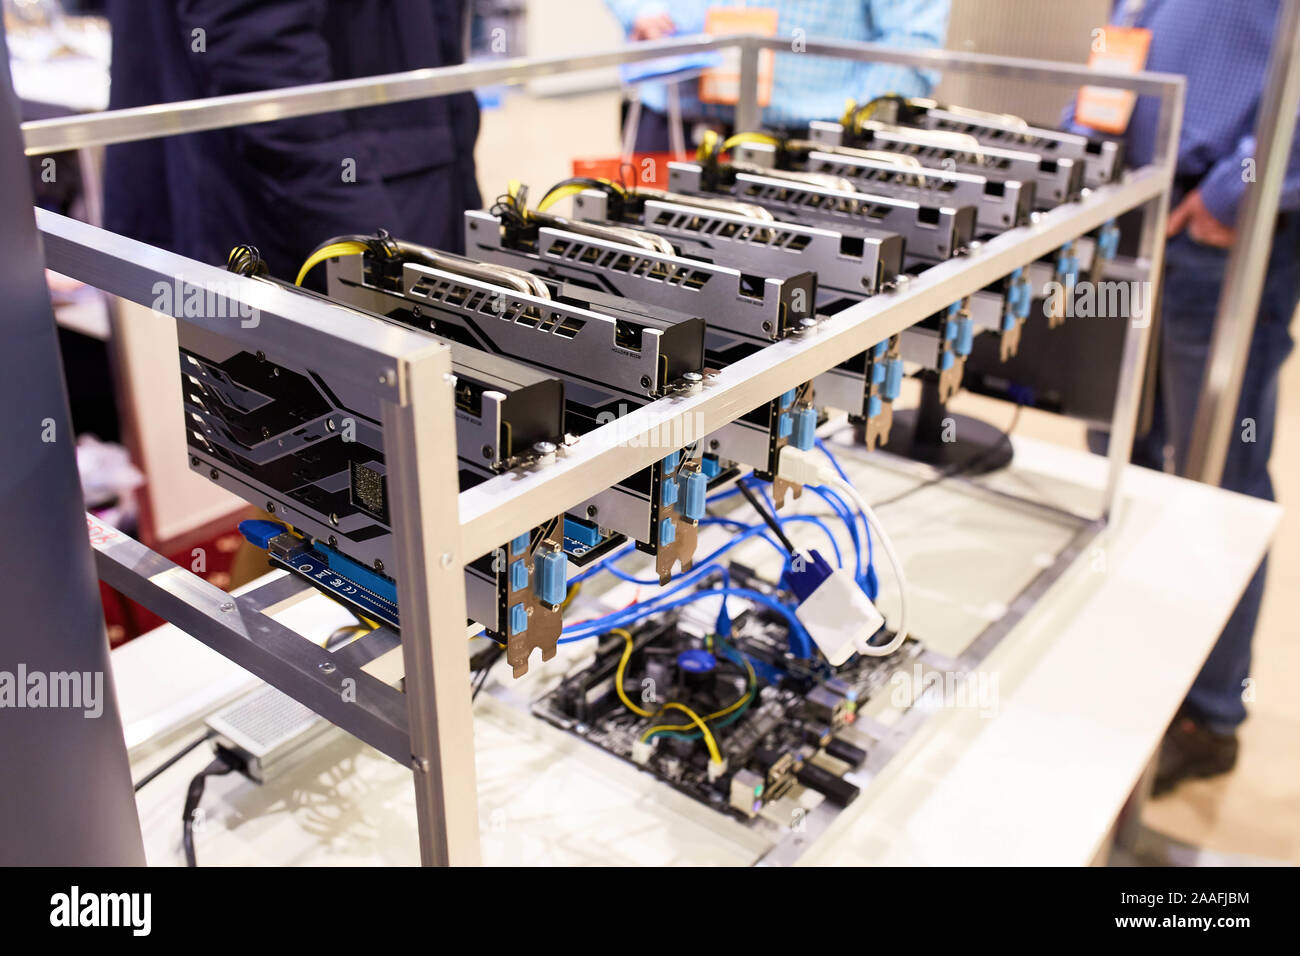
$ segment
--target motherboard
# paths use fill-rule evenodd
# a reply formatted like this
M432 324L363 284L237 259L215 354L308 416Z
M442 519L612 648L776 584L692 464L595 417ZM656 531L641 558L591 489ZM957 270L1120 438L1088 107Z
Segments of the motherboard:
M736 617L728 636L670 612L628 630L615 629L601 638L593 658L534 704L535 715L635 765L703 804L746 822L760 816L779 819L826 802L842 808L858 797L861 787L851 779L867 760L866 737L851 730L858 708L887 685L893 672L910 666L922 647L910 638L896 654L881 658L856 656L838 668L800 657L789 649L789 624L777 613L757 606Z

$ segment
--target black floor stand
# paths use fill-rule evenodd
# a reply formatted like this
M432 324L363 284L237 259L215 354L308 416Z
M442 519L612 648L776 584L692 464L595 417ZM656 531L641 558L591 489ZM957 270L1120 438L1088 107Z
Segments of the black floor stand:
M888 451L941 468L959 469L968 474L981 474L1004 468L1012 462L1013 448L1001 429L982 420L949 411L939 399L937 373L926 371L921 374L922 390L919 408L894 410L889 442L884 446Z

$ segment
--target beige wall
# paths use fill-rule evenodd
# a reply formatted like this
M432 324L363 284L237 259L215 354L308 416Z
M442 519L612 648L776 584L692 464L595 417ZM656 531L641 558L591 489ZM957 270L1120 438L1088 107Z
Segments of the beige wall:
M953 0L946 45L948 49L1084 63L1089 55L1092 30L1105 24L1111 5L1110 0ZM1076 88L1025 83L1021 81L963 76L955 73L945 76L935 94L940 100L992 111L1016 113L1034 123L1056 124L1062 107L1076 94Z
M527 55L532 56L552 56L595 52L614 48L626 42L622 28L602 0L528 0L524 32ZM530 93L541 96L616 86L618 82L618 70L614 68L540 78L529 82L526 87Z

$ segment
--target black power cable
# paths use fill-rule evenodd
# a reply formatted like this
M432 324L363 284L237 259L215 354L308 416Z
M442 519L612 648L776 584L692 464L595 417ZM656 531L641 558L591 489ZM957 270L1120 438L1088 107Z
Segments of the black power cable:
M183 845L187 866L197 867L193 837L193 821L203 795L207 777L224 775L236 771L242 771L244 767L243 762L234 754L224 748L218 747L214 760L203 770L192 779L189 785L183 811Z
M134 789L137 793L146 785L156 778L214 735L214 731L209 730L201 736L187 745L148 773L138 782L134 784Z
M474 682L471 698L472 702L483 689L491 669L504 653L506 648L502 645L494 644L483 653L483 657Z
M763 520L776 535L781 543L791 555L796 554L796 548L785 533L779 522L770 514L744 482L743 478L737 481L737 485L740 491Z

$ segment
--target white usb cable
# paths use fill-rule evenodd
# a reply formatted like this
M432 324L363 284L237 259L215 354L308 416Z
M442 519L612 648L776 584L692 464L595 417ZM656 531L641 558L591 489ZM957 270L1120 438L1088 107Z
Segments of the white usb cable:
M895 636L886 644L877 646L864 643L857 644L857 652L867 656L887 656L900 648L908 635L908 587L903 569L889 536L883 528L874 511L851 484L841 479L834 469L809 452L788 445L781 450L778 466L779 477L798 484L823 484L831 486L853 503L862 513L885 554L897 581L899 592L899 614Z

